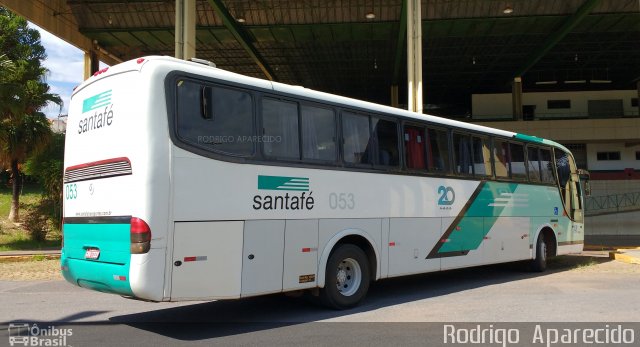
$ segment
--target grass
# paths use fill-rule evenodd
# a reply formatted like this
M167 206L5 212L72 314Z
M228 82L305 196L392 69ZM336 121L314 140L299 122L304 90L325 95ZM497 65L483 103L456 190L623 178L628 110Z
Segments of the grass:
M60 248L61 244L61 234L59 230L51 230L47 235L47 239L42 242L35 241L30 238L29 233L24 227L22 223L9 222L7 218L9 214L11 203L11 188L4 185L0 185L0 251L21 250L28 250L51 249ZM24 187L20 199L20 215L22 220L28 209L34 208L39 204L42 197L41 193L41 189L38 185L26 183Z

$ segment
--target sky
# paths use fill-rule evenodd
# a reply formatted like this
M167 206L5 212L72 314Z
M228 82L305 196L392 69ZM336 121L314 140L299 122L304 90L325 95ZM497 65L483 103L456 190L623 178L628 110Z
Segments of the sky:
M57 118L59 114L65 115L68 114L68 108L73 88L80 84L84 79L84 52L32 23L29 23L29 27L39 30L41 37L41 42L46 51L47 57L43 64L49 71L49 73L46 79L51 88L50 92L59 95L63 101L62 111L56 104L51 104L40 110L50 118Z

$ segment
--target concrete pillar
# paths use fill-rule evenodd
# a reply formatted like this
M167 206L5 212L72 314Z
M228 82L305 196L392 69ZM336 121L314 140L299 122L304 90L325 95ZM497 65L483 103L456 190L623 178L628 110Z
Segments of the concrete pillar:
M422 73L422 37L421 0L407 0L407 58L408 80L408 110L415 112L422 113L423 109L423 96Z
M637 104L638 111L638 115L640 118L640 79L637 83L637 90L638 106Z
M391 106L394 107L399 107L399 102L398 85L392 85L391 88Z
M175 57L181 59L187 60L195 56L196 46L196 0L176 0L175 40Z
M93 74L99 70L99 60L96 52L95 51L91 51L89 52L85 52L84 57L84 78L85 80L92 76Z
M516 120L523 120L523 111L522 88L522 81L521 77L515 77L512 83L512 97L513 119Z

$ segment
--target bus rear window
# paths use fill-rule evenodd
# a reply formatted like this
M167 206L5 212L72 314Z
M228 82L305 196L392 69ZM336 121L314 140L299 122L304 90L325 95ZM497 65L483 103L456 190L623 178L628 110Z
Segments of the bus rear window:
M234 89L208 85L200 82L189 80L179 80L176 85L177 121L177 135L180 140L191 145L211 151L234 155L249 156L254 153L254 126L252 100L251 94Z

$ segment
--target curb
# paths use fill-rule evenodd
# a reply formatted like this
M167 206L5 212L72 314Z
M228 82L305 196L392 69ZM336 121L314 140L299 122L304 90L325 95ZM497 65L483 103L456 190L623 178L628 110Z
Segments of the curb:
M32 261L47 260L60 259L61 255L59 254L49 254L45 255L39 254L31 254L29 255L4 256L0 256L0 263L21 262Z
M610 259L620 261L625 263L632 264L640 265L640 258L635 257L627 255L618 251L614 251L609 253L609 257ZM638 248L633 248L636 249Z
M593 245L585 245L583 248L584 251L607 251L628 250L634 250L639 249L640 251L640 247L634 246L615 246Z

